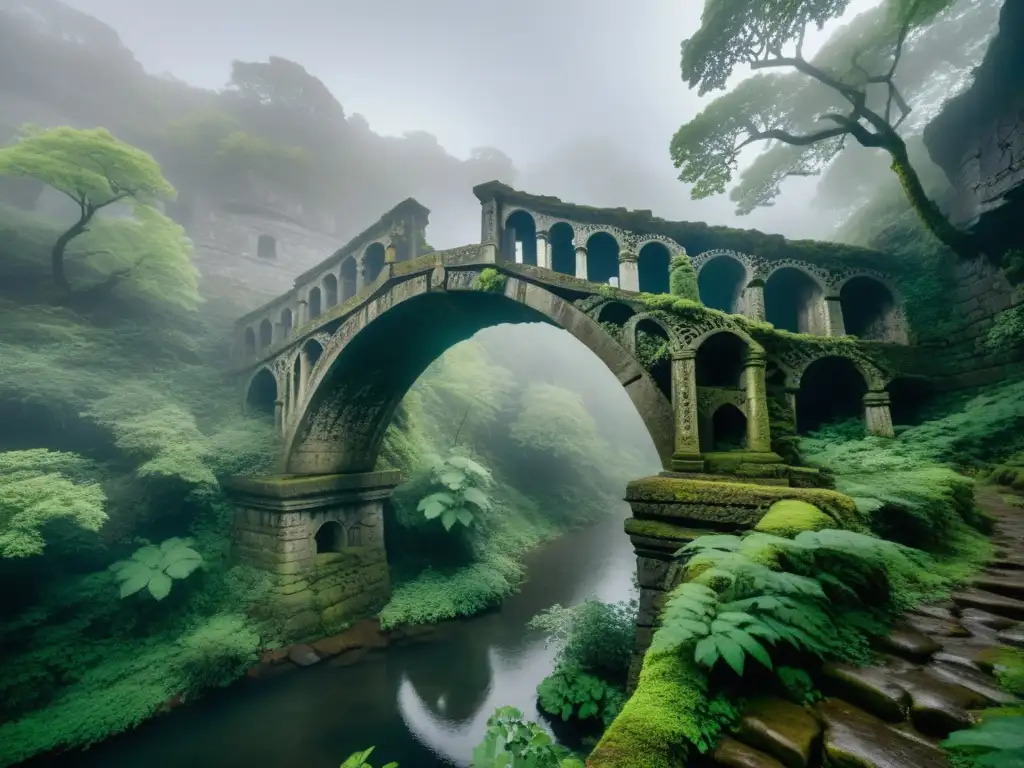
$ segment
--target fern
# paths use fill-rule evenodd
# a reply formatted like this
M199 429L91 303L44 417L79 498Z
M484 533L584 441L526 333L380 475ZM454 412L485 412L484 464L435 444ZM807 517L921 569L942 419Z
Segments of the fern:
M972 728L953 732L941 745L972 768L1019 768L1024 762L1024 715L993 717Z
M575 666L562 666L541 682L537 689L540 708L549 714L557 716L566 721L574 717L580 720L598 719L607 727L619 712L625 700L624 690L612 685L600 678L590 674Z

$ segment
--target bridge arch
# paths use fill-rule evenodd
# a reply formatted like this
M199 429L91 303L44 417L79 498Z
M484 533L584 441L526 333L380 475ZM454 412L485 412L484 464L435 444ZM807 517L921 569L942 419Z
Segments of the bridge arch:
M646 425L665 467L669 466L674 445L674 417L670 401L632 355L589 316L541 286L509 276L503 293L474 290L444 290L443 281L450 278L459 285L468 286L457 271L441 277L442 285L435 284L438 268L433 279L421 277L394 281L337 327L325 348L323 356L310 373L305 396L285 431L284 472L299 474L352 473L373 471L386 429L403 396L428 366L449 348L486 327L507 323L546 322L568 331L598 356L620 380Z
M279 382L271 369L266 366L261 366L247 380L245 388L245 413L274 417L277 400L279 399Z
M551 250L551 267L554 271L568 275L575 275L576 267L576 259L574 242L575 238L575 231L570 223L563 221L557 221L549 228L549 243Z
M764 289L765 319L778 329L798 333L826 335L825 303L826 289L820 278L801 265L785 264L777 267L770 272L765 279Z
M589 235L586 242L587 281L597 283L608 284L611 278L619 278L619 267L620 245L618 239L610 232L603 230L598 230Z

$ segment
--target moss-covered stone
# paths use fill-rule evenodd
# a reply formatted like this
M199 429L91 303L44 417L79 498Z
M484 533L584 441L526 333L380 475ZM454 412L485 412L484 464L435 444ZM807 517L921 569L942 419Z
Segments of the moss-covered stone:
M767 512L755 526L755 530L780 536L791 538L803 531L809 530L814 531L837 526L835 520L812 504L798 499L784 499L772 505Z
M736 738L773 756L789 768L807 768L813 759L822 728L812 714L803 707L778 698L757 698L748 704L734 732Z
M637 517L668 520L677 525L685 525L685 520L713 527L749 528L755 526L776 502L788 499L800 500L817 507L843 527L857 530L862 529L854 500L843 494L824 489L795 488L743 483L696 481L677 476L658 475L628 483L626 497Z
M703 710L706 685L705 678L691 660L676 652L647 653L644 660L637 688L587 760L588 768L661 768L684 765L691 744L699 743L701 735L696 713Z

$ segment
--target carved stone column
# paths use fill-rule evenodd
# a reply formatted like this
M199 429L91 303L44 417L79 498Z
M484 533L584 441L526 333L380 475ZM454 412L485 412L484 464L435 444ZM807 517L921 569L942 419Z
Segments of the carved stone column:
M482 223L480 258L483 262L496 263L498 259L499 233L498 218L498 202L492 199L482 204L482 212L481 225Z
M756 322L765 322L764 282L760 280L753 280L745 288L743 294L743 305L744 315L748 318Z
M536 262L538 267L546 269L551 269L551 262L549 248L549 234L546 232L537 232L536 239Z
M874 435L884 437L891 437L895 436L890 410L890 394L883 390L873 390L867 392L863 398L865 413L865 420L868 433Z
M298 389L298 397L299 401L304 401L306 393L310 368L308 355L305 348L301 348L298 357L299 366Z
M697 408L696 368L695 363L696 352L691 349L673 353L671 366L672 380L672 403L675 420L675 447L671 463L673 471L703 471L703 461L700 454Z
M575 268L575 276L580 279L584 280L588 279L587 272L587 247L578 244L575 248L576 261Z
M391 264L397 262L397 251L396 247L392 242L385 248L385 264Z
M619 255L619 288L629 291L640 291L639 282L638 259L637 255L629 252L624 252Z
M744 363L746 383L747 415L747 433L748 451L762 453L771 453L771 440L765 374L767 361L765 353L760 350L750 350Z
M296 328L300 327L309 321L308 302L304 299L299 299L297 303L296 314Z
M830 337L838 337L845 336L846 334L843 312L839 296L828 296L825 300L825 315L826 335Z

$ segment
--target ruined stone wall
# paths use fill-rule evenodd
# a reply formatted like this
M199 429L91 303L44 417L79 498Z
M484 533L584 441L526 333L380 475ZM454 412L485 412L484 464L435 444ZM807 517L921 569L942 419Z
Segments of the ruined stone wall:
M961 262L954 267L955 286L949 297L948 313L955 322L952 332L944 332L941 338L930 336L925 328L919 334L919 344L910 349L906 362L899 367L910 373L931 376L942 389L958 389L992 384L1024 371L1024 347L1013 350L992 350L986 347L985 341L1000 312L1024 302L1024 287L1012 288L999 269L983 259L970 262Z
M224 303L223 314L230 320L255 309L290 289L296 277L325 259L345 243L338 237L274 212L255 209L232 210L210 204L194 207L182 221L195 246L195 262L202 276L200 287L204 297ZM274 254L271 258L258 252L260 236L272 237L274 242Z

